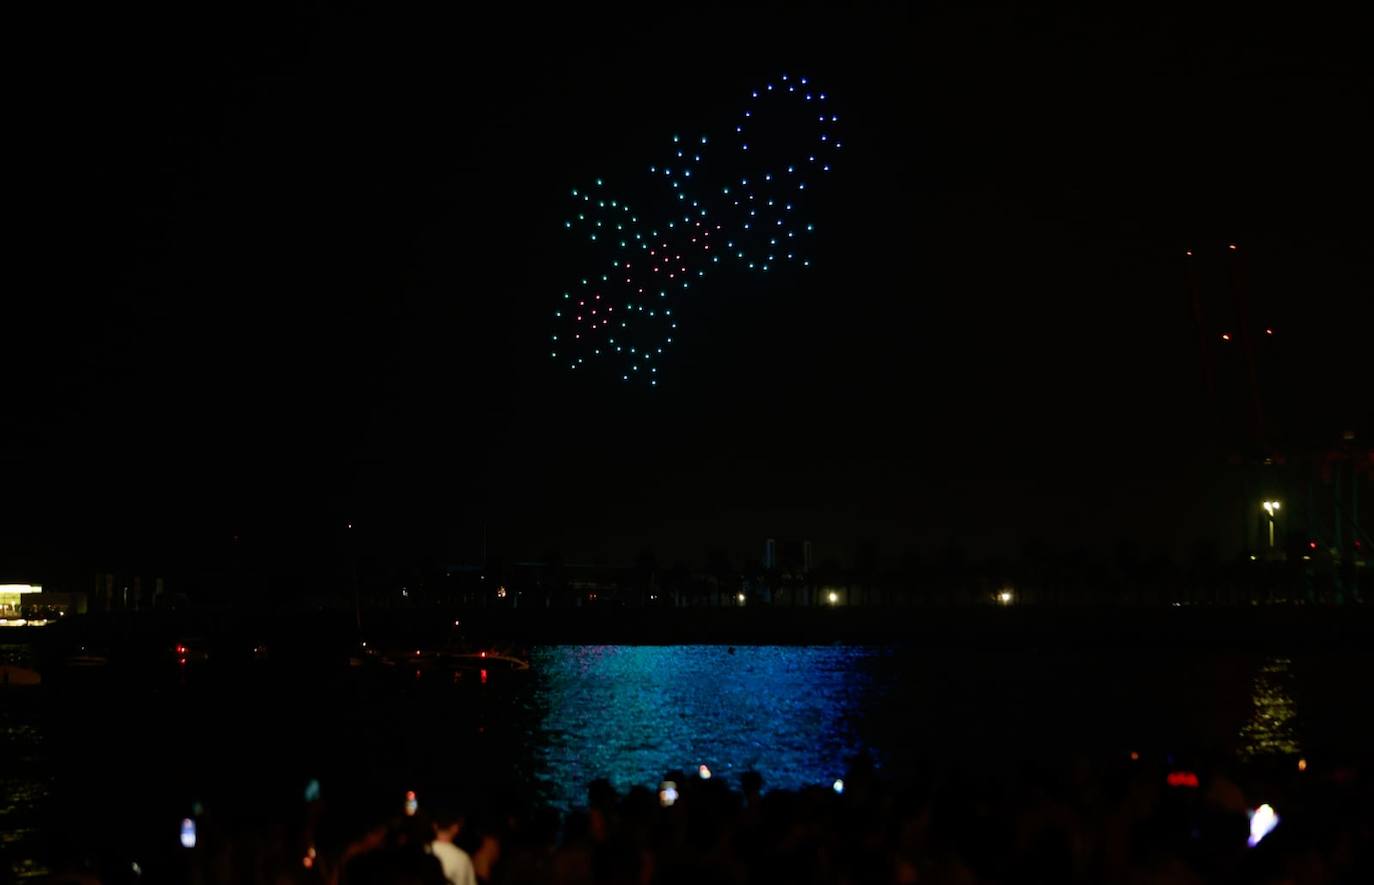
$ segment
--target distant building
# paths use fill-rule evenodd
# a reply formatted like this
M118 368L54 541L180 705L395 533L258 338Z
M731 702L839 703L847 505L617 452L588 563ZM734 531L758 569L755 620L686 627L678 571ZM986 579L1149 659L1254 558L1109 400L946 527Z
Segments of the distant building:
M812 544L809 539L791 538L768 538L765 542L763 568L767 571L775 570L795 574L807 574L813 569Z
M22 584L0 584L0 625L22 625L24 604L27 596L41 593L42 585Z
M86 595L82 593L44 593L41 585L27 584L0 584L0 626L40 626L67 615L84 613L86 609Z
M52 622L60 618L73 615L83 614L87 613L88 601L87 594L80 592L46 592L26 597L22 615L31 622Z
M118 575L112 572L100 572L95 574L92 592L89 597L89 605L92 611L140 610L175 606L186 603L183 595L172 597L167 596L163 577L157 577L150 583L145 583L141 575ZM83 612L87 605L86 594L68 594L82 597L81 607Z

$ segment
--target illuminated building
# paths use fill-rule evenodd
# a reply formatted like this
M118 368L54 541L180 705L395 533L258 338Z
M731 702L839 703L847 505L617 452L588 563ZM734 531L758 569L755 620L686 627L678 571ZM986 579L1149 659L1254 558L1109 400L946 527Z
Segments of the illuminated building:
M0 626L41 626L66 616L85 613L87 609L87 598L85 593L53 592L43 592L42 585L26 584L0 584Z
M28 622L24 617L24 609L27 596L41 593L42 585L22 584L0 584L0 626L23 626Z

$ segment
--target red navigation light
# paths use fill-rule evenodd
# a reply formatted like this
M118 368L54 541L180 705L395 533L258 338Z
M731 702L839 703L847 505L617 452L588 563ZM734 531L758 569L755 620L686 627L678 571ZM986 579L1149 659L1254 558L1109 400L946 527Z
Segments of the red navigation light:
M485 668L480 671L480 680L481 684L486 684L488 680L488 672Z
M486 651L482 651L481 650L480 655L481 658L485 658L487 655Z
M1222 333L1221 336L1222 340L1226 341L1230 341L1231 337L1230 333Z
M1171 772L1167 775L1167 782L1170 787L1180 788L1197 788L1199 785L1199 780L1196 774L1190 771L1177 771Z
M1272 328L1266 328L1265 330L1265 334L1268 335L1272 336L1274 333Z
M1317 540L1309 540L1309 549L1316 550L1318 545Z
M186 646L182 644L177 644L175 648L175 652L179 655L185 655L188 650Z

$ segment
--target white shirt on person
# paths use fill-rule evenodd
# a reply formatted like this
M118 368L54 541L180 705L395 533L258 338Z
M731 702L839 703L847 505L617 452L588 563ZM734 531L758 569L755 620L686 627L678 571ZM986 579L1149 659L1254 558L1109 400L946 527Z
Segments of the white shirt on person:
M450 842L434 841L428 845L428 851L440 861L446 881L451 885L477 885L474 867L471 859L467 853Z

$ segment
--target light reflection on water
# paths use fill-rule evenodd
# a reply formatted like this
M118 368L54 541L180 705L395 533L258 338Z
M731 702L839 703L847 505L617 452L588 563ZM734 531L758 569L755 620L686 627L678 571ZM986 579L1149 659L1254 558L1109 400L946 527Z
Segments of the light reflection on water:
M36 823L42 806L50 792L43 755L43 734L38 724L30 718L33 711L0 702L0 747L3 751L4 766L0 773L0 862L9 861L10 870L0 869L0 882L7 871L17 878L42 876L46 871L36 859L40 837Z
M1294 662L1232 655L1177 655L1133 648L1102 652L844 646L762 647L553 646L535 649L532 670L483 683L349 671L331 684L309 683L319 703L301 704L302 686L294 677L206 678L174 688L104 674L91 685L0 696L0 835L0 882L6 865L27 875L61 853L40 830L55 817L49 805L86 809L84 824L63 826L73 843L126 846L144 837L170 804L186 802L188 785L219 801L257 808L261 795L297 778L321 777L327 792L352 789L358 798L426 783L437 795L500 794L567 807L585 804L587 783L604 775L621 791L636 785L655 787L667 770L694 771L703 763L735 786L742 770L757 769L770 789L831 784L856 752L867 748L890 776L919 773L929 764L1057 764L1071 754L1236 750L1244 758L1299 752L1337 757L1367 752L1374 716L1374 656L1304 656ZM244 751L229 761L213 751L227 740ZM102 728L99 753L91 753L93 724ZM169 745L164 736L174 731L187 739Z
M692 771L706 763L716 775L735 779L743 770L758 770L769 787L794 788L833 781L862 746L852 727L870 679L865 662L880 652L864 647L742 647L732 650L722 646L565 646L536 649L533 662L539 705L546 711L538 754L539 774L555 803L566 806L584 803L587 782L604 775L620 790L636 785L655 786L667 770Z
M1238 754L1243 758L1299 754L1301 750L1297 729L1297 706L1293 697L1293 679L1290 659L1281 657L1270 657L1262 662L1252 680L1252 696L1253 710L1250 717L1241 727Z

